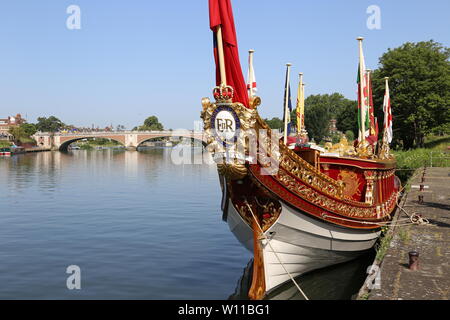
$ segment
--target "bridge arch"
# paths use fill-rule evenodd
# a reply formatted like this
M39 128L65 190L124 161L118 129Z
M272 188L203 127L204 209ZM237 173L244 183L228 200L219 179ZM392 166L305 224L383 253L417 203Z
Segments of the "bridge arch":
M144 142L154 139L161 138L180 137L187 138L200 141L205 148L207 145L206 141L201 134L193 134L188 132L184 133L173 132L172 134L147 134L149 135L144 134L140 135L137 140L137 148L141 146Z
M60 141L59 151L68 151L68 149L69 145L75 142L80 140L93 138L104 139L108 139L113 140L125 146L125 137L123 136L93 136L85 135L87 136L82 136L74 138L72 137L67 137L65 140L65 137L61 136Z

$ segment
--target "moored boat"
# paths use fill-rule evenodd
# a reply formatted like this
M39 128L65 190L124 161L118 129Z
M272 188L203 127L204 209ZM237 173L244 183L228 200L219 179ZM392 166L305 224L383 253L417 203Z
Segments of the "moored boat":
M210 0L210 26L215 36L216 86L213 91L215 103L204 97L202 115L208 148L217 164L222 192L222 203L223 217L236 237L254 256L252 284L248 294L251 299L260 299L280 285L306 272L351 260L373 247L380 234L380 227L389 221L397 203L398 193L400 185L395 176L396 162L389 150L389 132L391 124L385 122L384 136L381 145L377 147L377 135L373 118L373 104L371 104L370 73L366 72L362 51L362 39L358 38L360 46L359 83L360 133L355 147L343 139L339 144L327 146L325 153L308 142L304 121L300 122L296 135L289 135L289 63L287 69L285 95L285 127L282 137L278 132L271 130L258 114L257 108L261 103L261 99L253 94L252 64L249 73L249 87L245 85L239 61L236 36L230 0ZM304 91L301 77L299 89L299 119L303 119L301 108ZM365 128L366 118L370 124Z
M12 155L11 148L0 148L0 156L8 157Z

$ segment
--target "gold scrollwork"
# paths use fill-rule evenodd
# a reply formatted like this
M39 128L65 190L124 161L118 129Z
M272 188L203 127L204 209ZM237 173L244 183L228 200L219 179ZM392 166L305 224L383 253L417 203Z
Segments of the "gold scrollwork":
M260 98L255 97L251 100L253 108L247 108L240 103L232 103L221 98L215 103L211 103L208 98L202 98L202 104L203 108L201 113L201 117L203 121L204 133L206 137L207 144L207 149L212 153L213 157L218 163L218 169L219 173L232 180L241 179L247 175L247 169L244 163L239 159L225 159L225 155L226 151L232 151L239 155L239 151L242 159L248 153L249 149L248 141L252 140L256 140L251 130L255 125L257 112L255 108L260 102ZM240 127L234 145L226 150L224 145L216 138L214 130L211 126L211 119L214 112L220 106L228 106L234 111L239 119ZM220 98L222 94L219 87L214 90L218 92ZM235 150L240 148L243 150Z

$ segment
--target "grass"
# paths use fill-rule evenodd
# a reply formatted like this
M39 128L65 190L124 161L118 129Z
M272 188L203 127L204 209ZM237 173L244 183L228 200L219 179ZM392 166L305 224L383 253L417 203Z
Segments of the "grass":
M409 232L409 227L401 227L398 232L398 235L401 241L405 244L407 244L409 241L411 237L410 230Z
M383 259L386 254L388 249L389 249L392 238L393 237L392 234L385 234L384 237L383 236L378 244L377 243L376 250L376 259L379 264Z
M403 185L405 185L407 181L412 175L415 169L426 166L441 167L450 166L450 154L446 153L447 147L450 146L450 136L439 137L431 136L426 138L425 148L421 148L404 151L393 151L397 161L397 169L400 169L395 173L401 180Z

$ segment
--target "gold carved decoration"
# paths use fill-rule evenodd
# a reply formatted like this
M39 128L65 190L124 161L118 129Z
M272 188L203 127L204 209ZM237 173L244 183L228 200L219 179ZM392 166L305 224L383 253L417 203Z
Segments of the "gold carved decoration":
M356 155L355 149L353 145L349 145L347 138L344 136L340 139L339 143L333 145L329 142L328 141L325 145L325 149L329 152L334 152L339 153L339 156L352 156Z
M363 140L359 142L356 148L356 153L358 157L368 159L373 158L373 149L366 139L363 139Z
M321 194L303 184L298 183L295 179L282 169L280 169L277 178L285 187L299 196L304 199L329 211L345 216L357 218L373 218L377 216L376 207L362 203L358 203L358 207L352 204L356 202L346 200L340 201L335 200ZM385 202L386 208L392 209L395 204L397 194L393 193L391 197Z
M204 133L206 137L207 145L207 150L211 152L214 160L217 164L219 173L232 180L241 179L247 175L247 169L245 163L245 158L249 150L249 141L256 141L256 137L250 129L254 128L256 120L257 113L255 108L262 102L258 97L253 97L250 102L252 108L247 108L240 103L232 103L233 89L228 86L220 86L215 88L213 93L216 99L216 103L212 103L208 98L202 98L202 104L203 108L201 114L203 122ZM239 120L240 127L236 129L236 140L232 146L226 146L216 138L214 130L211 126L211 119L216 109L221 106L226 106L233 110L236 114Z
M383 134L383 139L381 145L380 149L379 147L378 158L381 159L386 160L390 159L394 159L394 156L390 153L390 149L388 141L387 143L386 131L384 135Z
M218 165L217 163L217 168L220 175L224 176L232 180L235 180L244 178L247 174L247 168L245 164L233 163L219 163Z
M365 202L368 204L373 204L373 196L374 180L376 176L375 172L373 171L365 171L364 174L366 179L366 183Z
M360 196L361 194L360 188L361 184L356 173L352 171L348 170L340 170L340 171L337 177L340 182L341 180L344 184L343 196L348 199L352 199L354 195Z
M312 166L304 160L296 155L292 155L285 151L284 145L281 145L282 153L280 161L280 166L288 172L295 176L304 183L317 189L331 196L338 198L342 198L343 192L343 184L341 181L337 181L319 172Z

